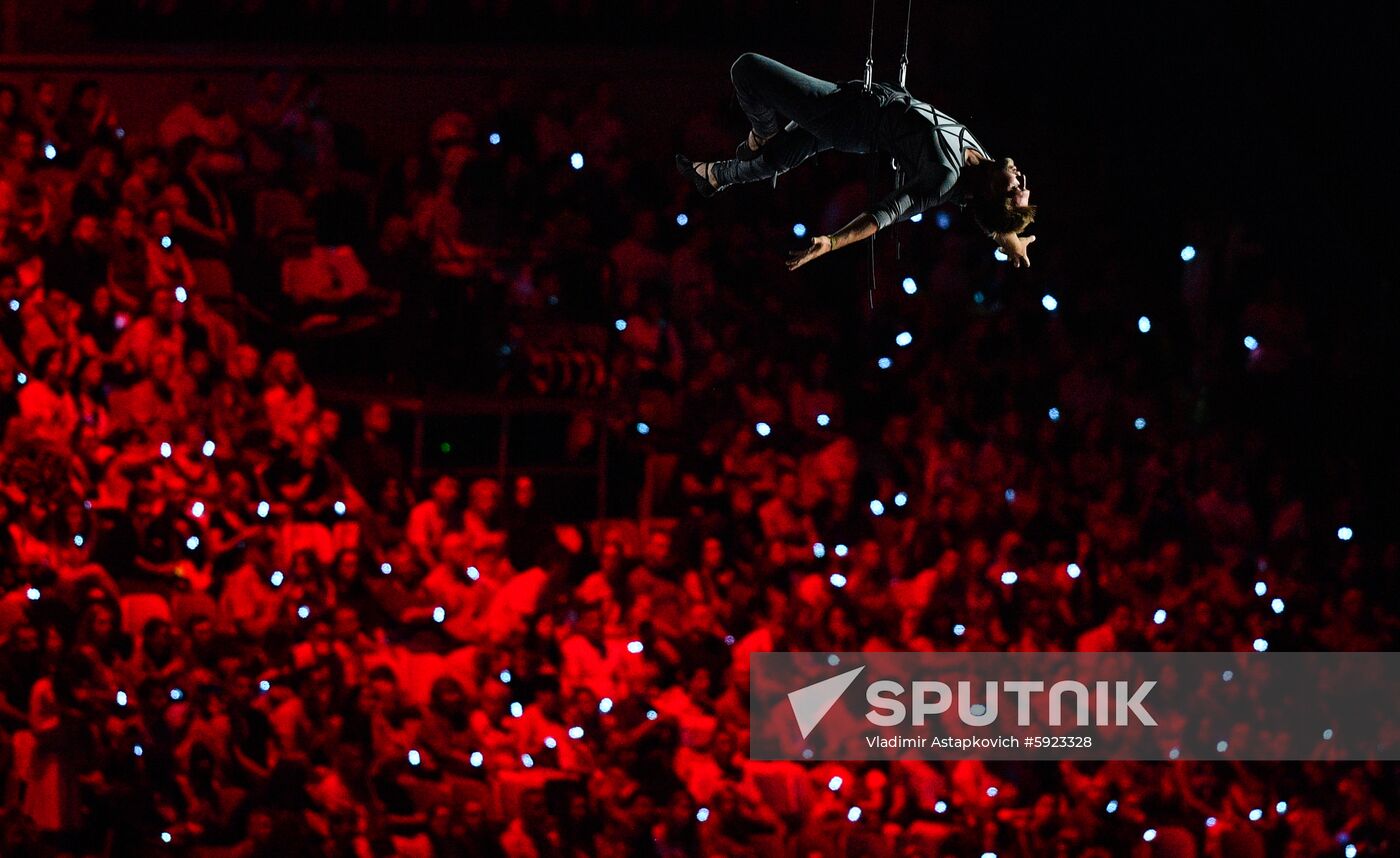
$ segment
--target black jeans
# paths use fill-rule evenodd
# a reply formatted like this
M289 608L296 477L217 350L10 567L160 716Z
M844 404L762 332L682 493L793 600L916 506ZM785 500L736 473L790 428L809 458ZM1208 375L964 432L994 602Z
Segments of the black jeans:
M747 53L737 58L730 71L739 103L759 137L774 137L762 147L762 155L750 161L726 160L712 165L719 187L764 180L788 171L817 153L830 150L861 154L873 151L868 134L862 131L870 127L876 102L865 93L861 81L836 83L812 77L762 55Z

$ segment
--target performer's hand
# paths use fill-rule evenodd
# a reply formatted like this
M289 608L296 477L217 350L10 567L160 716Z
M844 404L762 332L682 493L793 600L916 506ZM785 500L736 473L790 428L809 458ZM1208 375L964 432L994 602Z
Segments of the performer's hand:
M1030 262L1027 253L1028 246L1035 241L1035 235L1024 237L1011 233L1003 233L994 236L994 240L1008 257L1015 267L1030 267Z
M831 251L832 247L832 239L828 236L816 236L811 238L807 247L801 250L794 251L790 254L786 264L789 270L795 270L805 264Z

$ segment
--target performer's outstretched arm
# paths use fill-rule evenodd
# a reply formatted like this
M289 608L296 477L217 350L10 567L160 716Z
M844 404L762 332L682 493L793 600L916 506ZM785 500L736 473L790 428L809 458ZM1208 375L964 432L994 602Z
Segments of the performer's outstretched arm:
M808 262L832 251L873 236L880 229L876 219L869 214L863 213L836 232L828 236L817 236L811 239L807 248L792 253L787 263L788 270L795 270Z

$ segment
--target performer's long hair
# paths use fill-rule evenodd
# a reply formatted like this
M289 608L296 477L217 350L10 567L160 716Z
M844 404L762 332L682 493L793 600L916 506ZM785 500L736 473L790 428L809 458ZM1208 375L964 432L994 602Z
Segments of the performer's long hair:
M1015 191L992 190L991 179L1007 165L1009 159L1002 158L993 160L989 159L964 168L963 177L967 182L968 206L979 226L990 235L1010 233L1019 234L1033 222L1036 214L1036 205L1019 206L1015 204Z

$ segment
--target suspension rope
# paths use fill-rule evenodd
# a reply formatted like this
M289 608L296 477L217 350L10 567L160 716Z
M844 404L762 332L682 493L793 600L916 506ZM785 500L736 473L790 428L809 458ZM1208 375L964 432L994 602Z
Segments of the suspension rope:
M900 62L898 82L901 89L906 89L909 60L908 55L911 29L913 0L908 0L906 15L906 28L903 53Z
M864 92L868 93L872 91L874 63L873 55L875 26L876 0L871 0L871 13L870 17L868 51L864 69Z

